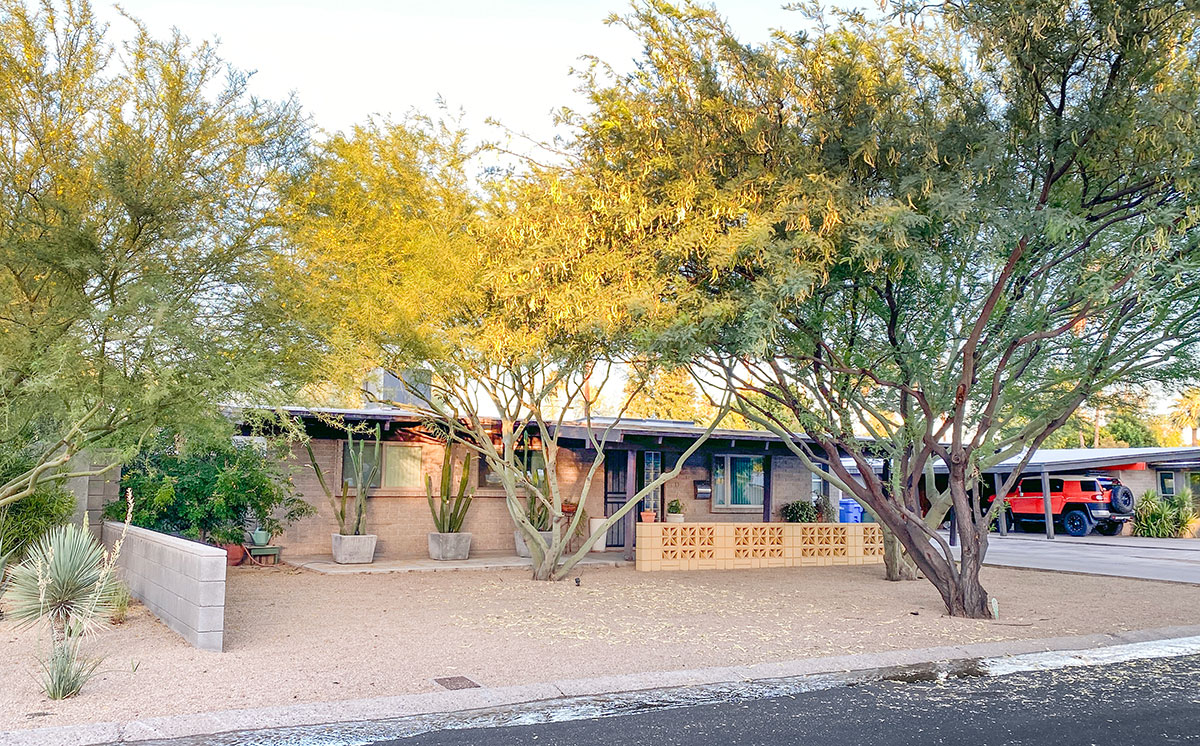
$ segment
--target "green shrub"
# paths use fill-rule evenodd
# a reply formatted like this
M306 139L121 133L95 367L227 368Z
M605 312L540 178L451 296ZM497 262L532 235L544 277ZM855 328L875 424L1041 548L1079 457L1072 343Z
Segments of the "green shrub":
M114 625L118 625L123 624L126 620L132 599L131 593L125 584L117 581L113 593L112 607L109 616L109 622Z
M213 543L242 543L248 528L254 524L274 534L281 533L287 524L314 512L314 508L298 496L289 476L283 471L282 462L287 454L286 445L270 442L234 442L233 436L206 438L194 441L179 438L174 432L162 431L128 463L122 477L122 488L131 490L133 497L133 525ZM105 507L105 517L114 520L123 520L126 508L124 501L114 501Z
M816 505L807 501L794 501L782 505L780 509L780 514L784 521L795 523L810 523L817 522L818 518L818 511Z
M0 509L0 554L7 554L13 562L22 559L30 548L52 528L63 525L69 520L75 509L74 495L58 485L43 483L30 495ZM32 467L32 462L18 454L11 453L0 459L0 484Z
M1176 538L1182 535L1187 527L1196 517L1191 493L1187 490L1181 490L1175 495L1163 498L1153 492L1144 493L1136 506L1133 532L1135 536L1154 538Z

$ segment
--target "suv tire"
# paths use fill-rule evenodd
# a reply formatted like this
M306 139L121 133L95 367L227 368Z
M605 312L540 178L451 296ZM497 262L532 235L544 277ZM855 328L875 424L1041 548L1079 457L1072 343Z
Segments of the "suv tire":
M1078 509L1072 509L1063 513L1062 518L1062 522L1065 533L1074 537L1084 537L1089 533L1092 527L1091 521L1088 515L1085 511Z
M1120 534L1123 527L1123 523L1118 521L1102 521L1097 524L1095 529L1098 534L1105 536L1116 536Z
M1110 492L1110 508L1114 513L1123 514L1129 514L1133 512L1136 504L1136 499L1132 491L1129 487L1122 485L1115 485Z

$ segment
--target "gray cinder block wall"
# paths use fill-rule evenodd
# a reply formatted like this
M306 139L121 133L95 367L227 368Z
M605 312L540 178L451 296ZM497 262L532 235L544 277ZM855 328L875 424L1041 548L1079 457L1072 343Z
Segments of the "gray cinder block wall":
M139 600L164 623L199 649L221 652L223 648L223 637L226 571L226 552L221 549L137 527L130 526L118 560L122 578L129 588L131 595ZM123 523L105 522L103 526L103 541L110 549L120 537L124 527Z
M64 487L75 495L76 508L71 522L82 526L85 516L91 533L101 539L102 513L104 505L118 499L121 474L121 467L114 467L103 473L69 479ZM79 453L69 464L68 469L73 472L98 471L109 464L109 459L115 457L110 451Z

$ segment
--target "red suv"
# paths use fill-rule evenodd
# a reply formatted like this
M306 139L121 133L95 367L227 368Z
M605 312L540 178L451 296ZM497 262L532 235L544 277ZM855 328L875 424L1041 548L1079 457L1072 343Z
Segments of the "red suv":
M1112 536L1119 534L1124 523L1131 520L1135 502L1131 489L1107 477L1057 475L1049 477L1051 515L1068 535L1082 537L1094 530L1103 535ZM1019 527L1026 521L1044 524L1045 518L1041 476L1022 478L1014 491L1007 496L1008 507L1015 525Z

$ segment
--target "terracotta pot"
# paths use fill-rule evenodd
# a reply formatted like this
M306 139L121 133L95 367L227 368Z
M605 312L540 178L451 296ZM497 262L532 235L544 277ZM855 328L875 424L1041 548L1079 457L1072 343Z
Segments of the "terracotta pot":
M564 502L562 505L562 511L564 515L569 516L573 515L577 512L578 504L574 503Z
M245 546L238 544L225 544L220 546L227 552L227 566L236 566L241 564L244 560L246 553Z
M646 522L648 523L656 521L657 515L655 511L641 511L640 516L642 522Z

